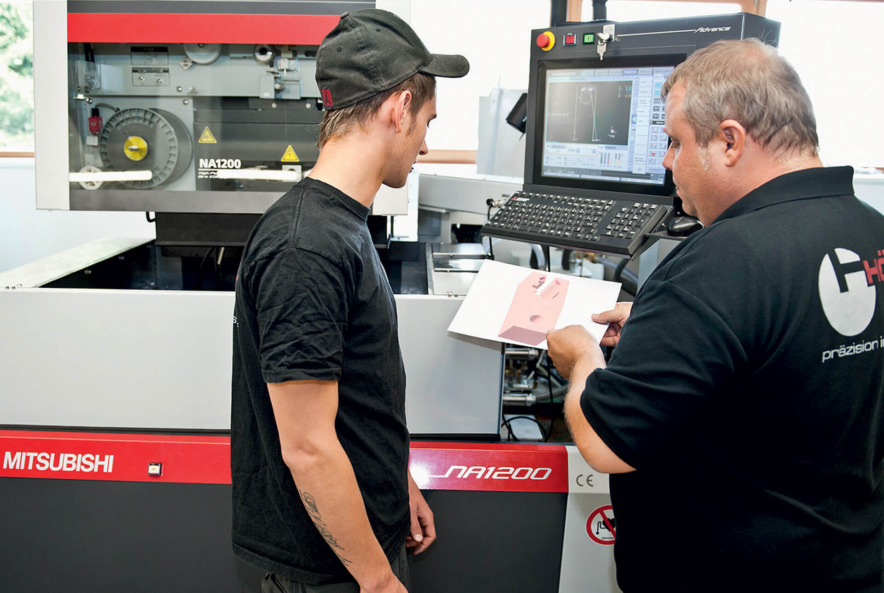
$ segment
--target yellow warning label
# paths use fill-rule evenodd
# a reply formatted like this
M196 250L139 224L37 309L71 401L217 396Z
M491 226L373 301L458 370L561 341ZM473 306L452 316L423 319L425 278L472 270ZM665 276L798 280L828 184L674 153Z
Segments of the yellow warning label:
M286 150L280 162L300 162L299 158L293 149L291 145L289 145Z
M217 140L216 139L207 125L199 138L198 143L209 144L216 144Z

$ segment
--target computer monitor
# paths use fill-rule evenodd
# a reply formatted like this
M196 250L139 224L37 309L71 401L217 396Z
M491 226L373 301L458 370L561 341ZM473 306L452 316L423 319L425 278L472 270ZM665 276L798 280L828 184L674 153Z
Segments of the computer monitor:
M660 95L663 84L676 65L685 59L685 53L648 56L616 57L601 60L597 57L540 61L536 86L533 179L535 184L556 187L603 190L636 194L671 195L673 188L671 174L662 164L668 145L668 138L664 130L664 105Z

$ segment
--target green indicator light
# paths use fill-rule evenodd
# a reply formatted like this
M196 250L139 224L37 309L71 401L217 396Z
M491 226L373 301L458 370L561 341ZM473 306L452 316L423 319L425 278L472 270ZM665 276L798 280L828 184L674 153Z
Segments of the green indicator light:
M583 43L586 44L593 44L595 39L594 38L594 33L585 33L583 39Z

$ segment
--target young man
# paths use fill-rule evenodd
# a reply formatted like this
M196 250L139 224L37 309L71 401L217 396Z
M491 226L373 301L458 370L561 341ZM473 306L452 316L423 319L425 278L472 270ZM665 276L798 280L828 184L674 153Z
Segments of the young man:
M253 231L246 246L236 285L232 419L233 541L235 554L269 571L263 586L265 591L356 592L404 592L409 584L405 548L421 553L436 539L433 516L408 471L409 439L404 412L405 377L399 348L395 300L366 225L371 204L381 184L401 188L418 155L428 153L424 135L435 114L435 76L462 77L470 69L465 57L430 54L407 23L383 10L368 9L345 14L318 51L316 76L326 110L320 134L320 153L315 168L267 211Z
M617 525L615 552L618 582L625 593L652 591L740 592L809 591L879 593L884 589L884 353L884 294L879 259L884 247L884 217L854 197L851 167L822 168L812 106L794 70L770 48L752 40L720 43L696 52L673 72L663 89L670 146L663 164L670 169L686 209L706 226L676 247L643 286L630 313L627 306L595 318L612 324L602 344L617 345L607 365L598 347L581 327L549 333L550 353L558 369L571 378L565 408L574 439L590 466L612 474L610 484Z

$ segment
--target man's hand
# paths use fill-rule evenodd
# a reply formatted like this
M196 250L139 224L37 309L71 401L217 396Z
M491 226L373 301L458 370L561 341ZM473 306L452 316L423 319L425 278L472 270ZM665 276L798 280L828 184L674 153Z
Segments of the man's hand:
M617 473L633 471L633 468L621 460L601 439L589 423L582 409L580 401L589 376L596 370L605 367L604 356L598 344L592 336L583 326L573 325L562 329L550 331L547 335L548 352L557 369L570 383L565 398L564 408L567 424L574 442L590 466L602 473Z
M582 325L572 325L558 330L551 330L547 335L548 353L559 373L566 379L571 379L575 366L580 359L588 357L597 363L595 366L604 366L604 358L596 341Z
M632 302L620 302L616 304L614 309L597 314L592 314L592 320L596 323L603 324L607 323L609 326L602 338L600 344L603 346L616 346L619 341L621 332L624 325L631 312Z
M390 571L387 578L384 582L380 583L373 587L360 586L360 593L407 593L407 590L400 580Z
M409 471L408 475L411 523L410 532L406 540L406 548L410 549L414 555L420 554L430 546L436 539L435 525L433 513L426 502L420 490L414 481Z

